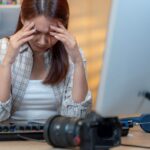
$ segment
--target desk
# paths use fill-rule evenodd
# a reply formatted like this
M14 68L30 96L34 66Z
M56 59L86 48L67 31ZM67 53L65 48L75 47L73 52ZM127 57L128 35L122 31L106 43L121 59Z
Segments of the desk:
M133 145L146 146L150 147L150 133L146 133L139 127L135 127L132 129L130 129L130 131L127 137L123 137L122 140L122 144L128 144ZM111 149L114 150L146 150L141 148L136 148L126 147L120 146L116 148Z
M3 150L61 150L59 149L55 149L51 147L46 143L39 142L23 141L16 141L14 142L0 142L0 149ZM149 146L150 148L150 134L148 133L146 133L139 128L138 127L136 128L131 129L129 135L127 137L123 137L122 139L122 143L127 144L140 145L145 146ZM119 146L119 147L111 149L114 150L144 150L146 149L139 148L135 148Z

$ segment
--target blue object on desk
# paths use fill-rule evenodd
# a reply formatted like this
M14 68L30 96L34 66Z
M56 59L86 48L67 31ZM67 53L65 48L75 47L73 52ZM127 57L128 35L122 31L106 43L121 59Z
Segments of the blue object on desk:
M150 114L143 114L145 115L141 115L140 117L133 117L120 119L120 121L123 126L123 127L130 128L136 126L134 125L139 125L145 132L150 133Z

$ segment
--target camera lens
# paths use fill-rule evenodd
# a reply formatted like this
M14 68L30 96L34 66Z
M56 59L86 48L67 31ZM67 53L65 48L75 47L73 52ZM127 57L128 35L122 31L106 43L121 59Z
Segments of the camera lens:
M80 144L80 119L76 118L72 118L59 116L52 116L54 117L50 117L47 121L44 128L44 137L47 143L55 147L63 148L68 147L72 147L79 146Z

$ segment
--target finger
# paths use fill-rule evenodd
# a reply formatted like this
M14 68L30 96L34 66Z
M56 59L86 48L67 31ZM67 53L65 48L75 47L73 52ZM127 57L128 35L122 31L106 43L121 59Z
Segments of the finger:
M51 32L49 33L50 35L55 37L56 36L60 36L64 38L66 38L66 35L59 33L55 32Z
M25 24L21 30L22 31L26 31L26 28L32 23L29 22Z
M25 33L25 31L18 34L17 39L18 40L22 39L35 33L36 29L34 29L27 31Z
M24 29L28 26L29 26L30 23L28 21L28 23L24 25L22 29Z
M25 31L32 30L30 29L35 28L35 25L32 21L29 25L28 24L24 30Z
M29 36L18 41L18 44L21 45L22 45L27 42L33 39L34 37L34 35L30 35L32 36Z
M21 30L24 30L28 24L23 24L23 28L22 26Z
M60 34L52 34L54 35L51 34L54 38L64 43L68 42L67 41L66 37L64 35Z
M61 29L66 29L64 25L60 22L58 22L58 27L63 28Z
M64 33L62 34L66 33L66 29L61 28L56 26L50 25L50 29L53 31L60 33Z
M67 32L67 34L64 34L53 32L48 33L52 36L54 36L54 37L58 35L59 36L69 41L69 40L73 39L72 35Z
M64 37L67 37L68 35L63 33L53 32L55 31L51 31L48 33L52 36L60 35Z

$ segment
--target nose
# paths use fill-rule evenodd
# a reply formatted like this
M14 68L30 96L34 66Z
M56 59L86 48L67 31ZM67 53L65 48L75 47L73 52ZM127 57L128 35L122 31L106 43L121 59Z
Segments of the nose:
M41 35L41 36L38 41L39 45L43 46L44 45L48 42L47 41L45 35Z

